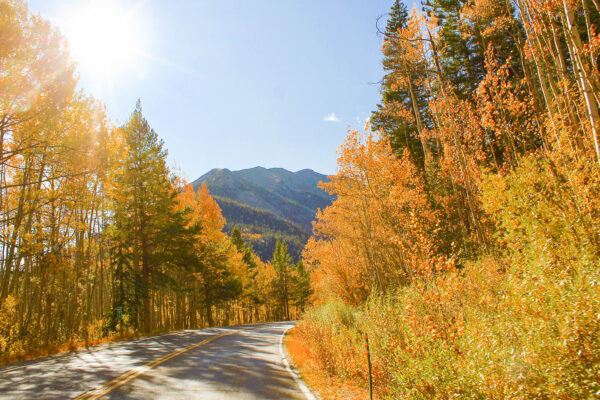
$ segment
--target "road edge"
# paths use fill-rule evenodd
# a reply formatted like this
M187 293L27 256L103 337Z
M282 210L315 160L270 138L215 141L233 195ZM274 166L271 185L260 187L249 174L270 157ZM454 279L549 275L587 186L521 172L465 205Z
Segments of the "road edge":
M288 372L292 377L300 389L308 400L319 400L320 398L311 391L304 382L295 370L292 368L290 363L287 358L287 353L284 349L284 345L283 344L286 333L294 326L292 326L285 329L282 333L280 337L279 349L283 364Z

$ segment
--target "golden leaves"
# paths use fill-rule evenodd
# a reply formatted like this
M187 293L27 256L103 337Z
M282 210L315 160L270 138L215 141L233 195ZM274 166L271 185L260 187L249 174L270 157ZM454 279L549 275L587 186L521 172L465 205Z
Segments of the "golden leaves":
M430 207L424 188L423 180L407 154L399 158L393 153L388 142L371 134L352 131L340 147L337 174L330 177L331 181L321 186L337 197L332 206L318 213L314 228L316 239L310 240L303 255L313 270L317 296L332 292L353 303L361 302L372 289L383 290L394 285L408 283L413 277L430 274L434 263L432 257L435 247L427 234L436 224L436 214Z

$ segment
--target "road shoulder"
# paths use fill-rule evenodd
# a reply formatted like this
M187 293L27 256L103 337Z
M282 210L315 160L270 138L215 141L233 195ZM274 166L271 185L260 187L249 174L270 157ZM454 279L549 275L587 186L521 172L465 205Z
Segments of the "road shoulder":
M316 355L312 353L305 343L297 336L295 328L291 328L285 336L285 347L288 358L292 367L315 395L316 398L323 400L363 400L369 397L368 390L358 386L350 380L334 376L328 374L315 359Z

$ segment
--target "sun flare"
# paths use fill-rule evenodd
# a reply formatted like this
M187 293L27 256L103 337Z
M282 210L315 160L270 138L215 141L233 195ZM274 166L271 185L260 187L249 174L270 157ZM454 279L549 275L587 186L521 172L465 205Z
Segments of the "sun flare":
M105 0L99 1L89 1L83 5L69 11L64 28L74 60L78 63L82 72L91 74L95 80L110 80L116 74L137 66L142 54L142 35L140 21L136 16L135 9L127 9L116 2Z

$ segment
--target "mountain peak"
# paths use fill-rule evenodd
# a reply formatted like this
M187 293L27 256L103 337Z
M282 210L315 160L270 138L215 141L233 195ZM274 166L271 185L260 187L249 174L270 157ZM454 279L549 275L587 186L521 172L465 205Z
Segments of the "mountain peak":
M317 209L324 209L332 203L332 197L317 186L320 181L327 180L326 176L309 169L292 172L282 168L266 168L258 166L252 168L235 171L227 169L213 169L192 183L196 190L202 183L206 183L215 200L220 204L227 222L226 230L231 230L234 225L261 235L263 243L252 243L261 257L266 260L271 257L276 237L289 241L290 251L297 259L312 230L312 225Z

